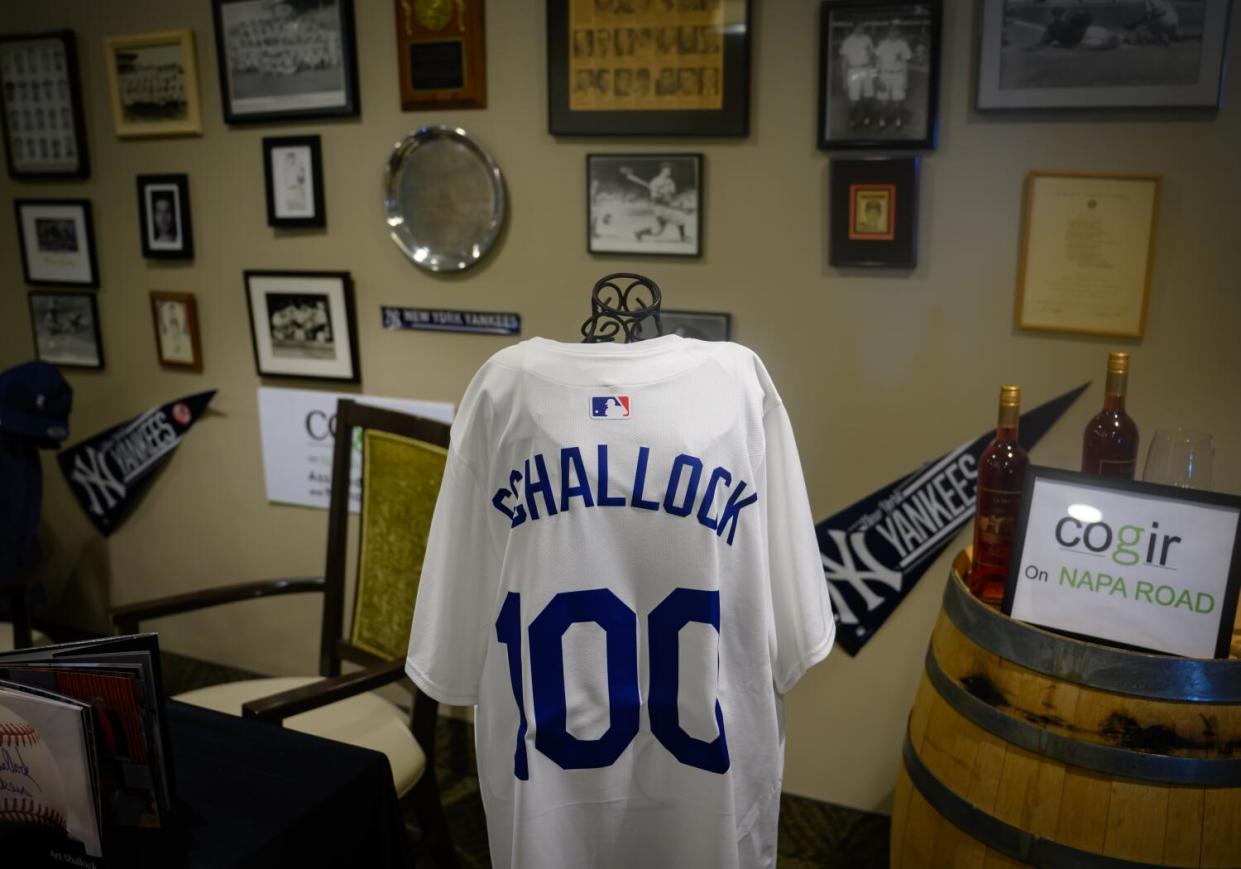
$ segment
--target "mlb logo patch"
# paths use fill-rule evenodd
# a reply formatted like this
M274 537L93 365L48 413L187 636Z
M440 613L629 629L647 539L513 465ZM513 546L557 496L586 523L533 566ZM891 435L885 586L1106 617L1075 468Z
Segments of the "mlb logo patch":
M630 399L628 395L604 395L602 396L592 396L591 401L591 417L597 419L627 419L630 415Z

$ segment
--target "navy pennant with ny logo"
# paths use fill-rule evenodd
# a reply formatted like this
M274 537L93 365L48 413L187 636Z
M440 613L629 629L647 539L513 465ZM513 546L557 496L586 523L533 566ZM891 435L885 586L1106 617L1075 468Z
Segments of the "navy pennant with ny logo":
M60 452L58 462L68 484L90 520L103 535L108 536L120 525L154 472L178 445L188 430L203 414L216 390L211 390L186 397L151 408L137 417L112 427Z
M851 655L856 655L909 593L960 528L972 520L975 504L977 460L995 433L991 430L855 503L816 525L822 561L837 624L837 642ZM1019 442L1029 451L1087 387L1088 383L1020 415Z

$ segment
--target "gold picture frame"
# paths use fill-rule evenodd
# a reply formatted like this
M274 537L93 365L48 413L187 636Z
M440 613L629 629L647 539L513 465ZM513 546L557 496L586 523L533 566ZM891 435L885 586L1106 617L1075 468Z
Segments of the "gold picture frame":
M106 38L104 53L115 134L120 138L152 137L202 134L201 111L196 57L193 32L188 28L135 35Z
M1115 337L1141 338L1145 334L1153 267L1162 179L1160 175L1135 173L1092 173L1057 171L1031 171L1026 175L1014 321L1019 329Z

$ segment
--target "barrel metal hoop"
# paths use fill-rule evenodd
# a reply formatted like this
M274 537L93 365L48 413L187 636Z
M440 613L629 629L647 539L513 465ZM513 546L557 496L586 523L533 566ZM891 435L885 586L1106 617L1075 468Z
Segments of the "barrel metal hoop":
M1018 861L1045 869L1155 869L1163 864L1137 862L1084 851L1054 842L1013 826L976 807L949 789L923 763L914 749L907 730L902 751L905 768L915 788L939 814L967 834L988 847Z
M955 626L968 638L987 651L1025 668L1085 687L1144 698L1189 703L1216 704L1241 704L1241 662L1226 660L1191 659L1125 651L1061 636L1014 620L990 608L973 597L955 575L950 575L944 595L944 611Z
M1078 740L1036 726L1003 712L972 694L940 667L932 649L927 649L926 672L931 683L949 706L975 725L1007 742L1026 750L1068 765L1079 767L1117 777L1177 785L1204 787L1241 787L1241 759L1222 759L1172 756L1146 753Z

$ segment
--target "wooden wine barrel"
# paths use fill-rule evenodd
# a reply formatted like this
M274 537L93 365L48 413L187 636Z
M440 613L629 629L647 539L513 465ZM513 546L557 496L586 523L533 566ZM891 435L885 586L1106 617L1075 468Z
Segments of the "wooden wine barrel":
M910 869L1031 866L1071 869L1136 869L1140 867L1241 867L1241 661L1188 659L1136 653L1063 637L1010 619L972 597L962 579L970 569L968 552L955 560L910 719L893 806L890 866Z

